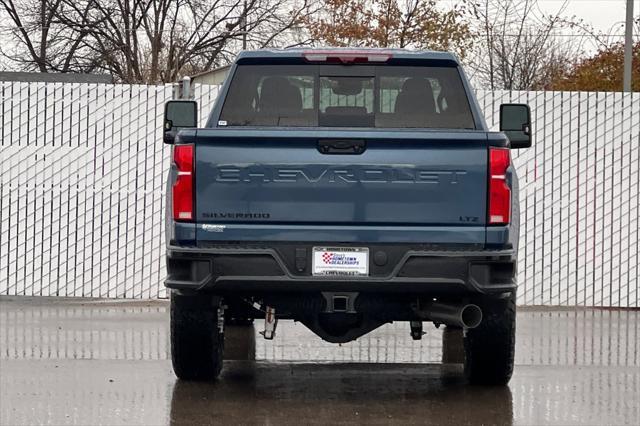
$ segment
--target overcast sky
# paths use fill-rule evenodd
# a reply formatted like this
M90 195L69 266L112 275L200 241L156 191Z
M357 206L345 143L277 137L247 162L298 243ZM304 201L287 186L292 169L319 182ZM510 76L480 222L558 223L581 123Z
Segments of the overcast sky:
M624 41L624 24L626 16L626 6L627 0L568 0L565 8L561 15L566 18L578 21L583 20L584 24L590 25L597 33L611 34L606 42ZM599 46L594 40L584 36L584 33L576 29L565 28L560 31L562 35L560 39L581 50L583 54L593 54ZM564 5L565 0L538 0L539 9L535 14L539 16L543 14L556 15ZM450 8L460 2L456 0L437 0L445 8ZM634 17L640 17L640 0L634 0ZM640 34L634 33L634 40L640 40Z
M592 24L596 29L604 32L608 32L615 25L618 34L624 34L624 29L623 25L626 17L626 6L627 0L569 0L565 15L572 16L574 15ZM564 0L538 0L541 8L549 13L556 13L558 9L562 6ZM634 0L634 16L640 16L640 0Z
M604 32L608 33L612 26L616 24L624 24L626 5L627 0L569 0L564 15L568 17L574 16L592 24L595 29ZM538 0L538 3L543 12L550 14L556 14L563 4L565 0ZM634 0L634 16L640 16L640 0ZM458 0L439 0L439 2L451 6L457 4ZM623 34L623 28L621 25L616 32Z

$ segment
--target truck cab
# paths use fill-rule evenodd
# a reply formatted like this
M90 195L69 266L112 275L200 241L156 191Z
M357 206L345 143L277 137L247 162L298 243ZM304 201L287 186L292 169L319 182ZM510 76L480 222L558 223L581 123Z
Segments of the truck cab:
M235 61L203 128L196 128L197 105L190 101L170 101L165 108L164 142L172 145L173 159L167 182L167 285L171 294L171 341L174 370L180 379L215 379L223 366L225 325L264 321L263 337L273 338L278 320L299 320L322 339L336 343L350 342L388 322L405 321L414 340L423 337L423 322L464 329L465 373L471 383L505 384L513 370L517 250L519 225L518 181L509 150L531 146L531 117L527 105L507 104L501 107L501 132L489 131L462 66L450 53L384 49L284 49L241 52Z

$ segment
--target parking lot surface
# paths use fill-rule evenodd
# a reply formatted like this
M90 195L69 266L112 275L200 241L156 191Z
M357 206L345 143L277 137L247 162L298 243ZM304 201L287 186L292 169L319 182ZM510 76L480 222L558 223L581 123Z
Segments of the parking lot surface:
M255 340L255 360L227 360L220 380L213 384L177 382L171 368L168 340L168 311L166 302L116 302L0 297L0 425L38 424L143 424L147 425L234 424L428 424L451 425L474 424L534 425L605 424L640 424L640 352L638 338L640 311L521 309L518 315L518 340L515 375L508 387L477 387L466 385L459 363L459 335L428 326L423 341L412 342L407 323L390 324L357 341L339 346L323 342L300 324L281 321L275 341ZM236 330L229 330L229 353L253 341Z

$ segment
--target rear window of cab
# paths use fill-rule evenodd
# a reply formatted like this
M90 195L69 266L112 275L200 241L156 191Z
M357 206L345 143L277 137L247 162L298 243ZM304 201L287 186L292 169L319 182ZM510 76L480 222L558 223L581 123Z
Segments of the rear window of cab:
M457 67L435 66L364 66L318 65L309 64L305 65L238 65L232 79L217 126L333 127L424 128L453 129L474 129L475 125L465 90Z

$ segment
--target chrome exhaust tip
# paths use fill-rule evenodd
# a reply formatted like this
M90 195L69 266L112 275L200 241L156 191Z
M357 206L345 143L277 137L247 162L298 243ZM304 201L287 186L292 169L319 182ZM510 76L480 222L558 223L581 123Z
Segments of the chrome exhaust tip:
M461 322L465 328L472 329L477 327L481 324L483 316L482 311L477 305L473 304L468 304L463 306L461 310L460 315Z

